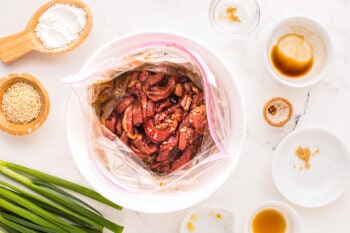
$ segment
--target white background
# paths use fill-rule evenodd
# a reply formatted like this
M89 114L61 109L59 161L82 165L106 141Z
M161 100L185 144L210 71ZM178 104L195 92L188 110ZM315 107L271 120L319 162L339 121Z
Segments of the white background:
M27 72L37 77L48 90L51 102L51 108L47 121L40 129L28 136L16 137L0 132L0 159L15 162L23 165L42 170L87 186L89 185L80 174L70 154L66 138L65 125L66 104L70 90L60 84L60 79L68 75L77 73L88 57L104 44L125 34L143 31L166 31L184 34L200 42L215 52L227 65L241 88L246 106L248 121L247 137L238 165L228 180L210 197L196 206L179 212L164 214L147 214L128 210L116 211L104 206L97 205L102 212L116 222L125 226L125 233L178 233L182 220L189 211L201 206L225 207L233 211L236 217L235 232L241 232L248 213L261 202L272 199L286 202L296 209L303 223L303 232L308 233L350 232L350 189L348 188L340 198L326 207L311 209L299 207L288 202L279 194L272 181L271 172L271 162L274 150L282 138L293 129L308 126L320 126L331 130L344 140L345 144L350 145L350 112L349 108L350 92L349 66L350 62L350 2L346 0L327 1L323 0L260 0L262 16L259 28L247 38L235 40L220 34L211 27L208 17L209 0L131 0L127 1L117 0L86 1L93 13L94 23L92 32L83 44L71 52L59 55L47 55L33 52L15 63L8 65L0 64L0 77L15 72ZM268 31L277 21L288 16L307 16L317 20L327 28L333 41L335 56L328 73L321 82L311 87L297 89L284 86L273 80L265 65L263 55L263 46ZM27 23L33 13L47 1L41 0L0 0L0 37L24 30ZM261 113L264 102L274 96L283 96L291 100L294 105L294 116L289 124L279 129L268 126L263 119Z

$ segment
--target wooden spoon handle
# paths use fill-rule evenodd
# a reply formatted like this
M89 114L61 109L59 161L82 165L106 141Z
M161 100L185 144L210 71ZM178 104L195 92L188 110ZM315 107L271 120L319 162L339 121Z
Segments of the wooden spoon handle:
M24 30L24 31L5 37L0 39L0 60L4 63L11 63L15 61L30 52L35 48L35 44L33 43L32 36L32 32Z

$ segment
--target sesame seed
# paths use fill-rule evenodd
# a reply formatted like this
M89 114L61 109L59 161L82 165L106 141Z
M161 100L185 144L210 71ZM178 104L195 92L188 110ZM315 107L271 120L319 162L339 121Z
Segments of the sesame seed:
M153 137L155 140L157 138L158 134L157 132L156 132Z
M3 94L1 107L6 119L13 123L23 124L28 123L32 121L37 118L40 112L41 106L40 95L38 91L31 85L25 82L17 82L9 87Z

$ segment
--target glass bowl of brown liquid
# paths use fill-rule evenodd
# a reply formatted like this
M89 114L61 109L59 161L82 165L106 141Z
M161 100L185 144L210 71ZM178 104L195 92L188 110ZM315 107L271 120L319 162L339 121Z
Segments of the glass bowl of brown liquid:
M326 29L317 22L309 18L297 17L292 17L283 20L276 24L271 31L268 36L265 48L265 56L268 68L274 78L283 84L294 87L303 87L312 85L318 82L324 77L331 60L332 54L332 45L330 37Z
M301 221L298 215L294 209L285 203L279 201L269 200L271 201L266 201L257 206L254 210L250 215L247 222L246 226L245 233L301 233Z

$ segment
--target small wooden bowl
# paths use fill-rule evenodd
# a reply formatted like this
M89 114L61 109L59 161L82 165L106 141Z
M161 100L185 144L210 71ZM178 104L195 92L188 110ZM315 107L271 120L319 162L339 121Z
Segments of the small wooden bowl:
M48 94L46 90L40 82L40 81L31 75L26 73L12 73L7 76L0 79L0 129L12 135L21 136L26 135L34 131L40 127L45 121L48 115L50 107L50 103ZM9 87L18 82L25 82L33 86L38 92L40 96L41 108L38 116L33 121L24 124L14 123L7 120L2 110L3 95Z
M77 0L52 0L39 8L32 17L28 23L26 29L23 31L6 37L0 38L0 60L4 63L11 63L15 61L25 55L34 50L43 53L57 54L69 51L73 49L82 43L87 37L91 31L93 22L92 18L92 14L88 6L84 2ZM82 9L86 12L86 22L85 29L80 33L78 38L66 47L55 49L49 49L45 48L43 44L40 40L35 34L35 29L38 23L40 16L48 9L52 6L57 3L70 5L78 7Z
M272 126L277 127L281 127L285 125L291 118L293 114L293 106L290 101L285 98L281 97L274 97L266 102L263 109L263 115L266 122ZM270 107L275 108L272 110L270 110Z

